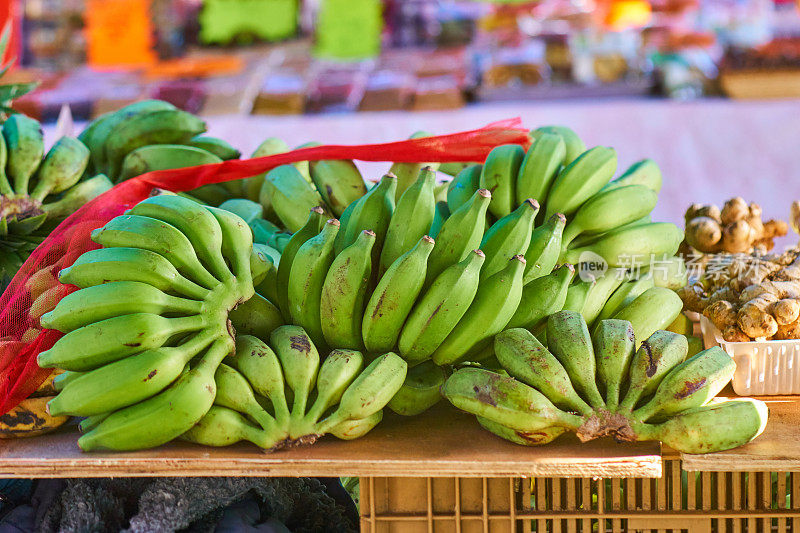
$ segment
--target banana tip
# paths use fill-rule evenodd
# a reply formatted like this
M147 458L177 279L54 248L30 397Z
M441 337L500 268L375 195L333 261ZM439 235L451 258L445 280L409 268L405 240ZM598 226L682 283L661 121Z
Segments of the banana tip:
M422 238L424 241L430 244L435 244L435 240L431 237L428 235L424 235Z
M477 191L479 195L485 198L491 198L491 192L487 189L480 189Z

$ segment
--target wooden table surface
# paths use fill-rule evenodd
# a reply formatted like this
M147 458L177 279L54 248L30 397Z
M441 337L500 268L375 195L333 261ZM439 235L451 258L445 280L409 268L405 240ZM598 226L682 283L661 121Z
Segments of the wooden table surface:
M544 447L524 447L507 442L483 430L473 417L442 403L419 417L407 418L387 414L385 421L363 438L347 442L328 436L312 446L268 454L247 443L216 449L178 442L157 449L131 453L82 453L76 443L78 434L73 427L52 434L28 439L5 440L0 445L0 478L155 476L344 476L445 477L507 477L521 475L563 477L657 477L661 475L660 444L654 443L617 444L611 441L599 440L584 444L565 436Z

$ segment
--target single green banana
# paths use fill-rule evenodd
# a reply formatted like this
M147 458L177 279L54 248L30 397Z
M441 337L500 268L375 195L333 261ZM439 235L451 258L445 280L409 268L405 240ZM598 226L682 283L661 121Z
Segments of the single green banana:
M345 440L352 440L363 436L374 428L378 424L382 421L383 411L380 410L365 418L352 420L346 420L330 428L328 432L340 439Z
M212 289L219 283L200 262L190 241L180 230L168 223L149 217L138 215L120 215L109 221L105 226L92 231L91 237L94 242L108 248L119 247L132 247L152 251L165 257L175 266L178 271L204 287Z
M401 387L388 403L388 407L397 414L404 416L415 416L428 410L441 400L440 390L446 379L445 371L432 361L426 361L409 369L405 381Z
M568 311L572 311L580 313L583 309L589 293L596 282L592 277L592 279L582 280L578 279L568 288L566 298L564 303L563 310Z
M456 326L472 303L478 288L480 270L485 258L483 252L477 249L464 260L448 268L437 277L412 310L400 334L398 345L401 355L408 361L415 363L428 359Z
M539 209L539 205L535 200L527 199L520 204L515 210L492 225L486 232L479 247L485 253L486 259L481 271L481 278L485 279L504 269L511 258L525 253L529 248L534 220Z
M364 368L364 358L360 351L335 349L326 357L319 370L316 380L316 386L317 396L306 417L306 422L314 425L328 409L339 403L344 392Z
M494 344L495 355L500 364L510 375L541 392L559 408L589 416L594 411L576 392L565 368L541 343L531 332L521 328L512 328L504 331L496 336Z
M742 398L711 404L681 413L658 425L640 424L632 424L638 440L659 440L670 447L683 453L712 453L731 449L745 444L753 440L763 432L768 420L768 408L764 402L748 398Z
M514 144L508 144L495 147L490 152L483 166L479 184L481 188L486 189L492 194L492 200L489 206L489 210L495 217L500 218L504 217L511 213L515 206L516 194L515 188L518 174L526 152L521 146Z
M635 184L644 185L656 193L659 193L662 186L662 175L660 170L656 163L650 159L647 159L637 162L632 165L619 177L607 184L603 189L606 190L627 186Z
M562 138L558 134L542 133L536 139L528 150L522 162L516 181L516 203L520 204L530 197L541 203L545 202L552 183L565 163L566 153L566 146Z
M212 405L204 416L186 432L181 435L182 439L198 444L217 447L226 446L245 440L265 449L269 449L280 441L280 435L275 432L267 432L251 423L247 418L237 411L217 405Z
M135 115L162 110L175 110L175 106L165 101L159 100L143 100L126 106L116 111L104 114L91 122L77 138L90 149L90 170L95 173L107 173L105 162L105 145L108 140L116 131L119 124Z
M75 185L67 191L57 200L53 202L43 204L41 207L42 211L47 215L48 219L62 219L72 214L85 204L109 190L113 188L113 184L106 176L101 174L81 182Z
M549 317L547 324L547 335L548 347L551 352L561 363L565 368L571 379L573 384L594 409L604 408L605 404L599 392L595 378L596 374L596 364L594 350L591 337L586 322L579 313L572 311L562 311Z
M264 208L265 217L270 218L274 213L268 191L262 188L264 183L266 173L264 173L243 179L242 181L242 196L250 200L260 202ZM265 140L260 144L252 154L250 158L259 158L284 153L290 151L288 144L281 139L273 137ZM305 170L307 170L307 162L305 162ZM298 168L296 163L294 166Z
M433 173L438 169L439 163L404 163L393 163L389 170L390 173L396 176L398 180L395 195L395 200L397 203L403 194L417 179L422 169L428 167ZM408 138L415 139L430 137L430 133L423 131L417 131Z
M30 196L34 199L41 202L50 194L58 194L72 187L80 180L87 166L89 158L89 150L77 139L70 137L61 137L48 152L38 169L35 179L36 184Z
M225 363L235 368L247 379L249 383L258 394L269 400L272 406L272 412L279 425L284 426L288 424L290 415L286 400L285 379L281 363L274 351L262 340L253 336L241 335L236 338L236 351L225 359Z
M277 280L277 302L275 302L279 307L283 316L287 320L291 318L288 302L288 284L292 265L297 252L304 243L313 237L319 234L323 227L325 222L324 212L322 208L317 206L309 211L306 222L301 229L294 233L281 254L281 260L278 265Z
M78 425L78 429L80 433L87 433L96 427L106 418L112 413L109 412L100 414L85 418L80 421Z
M318 370L320 366L320 356L312 340L302 327L286 325L275 329L270 336L270 344L280 360L286 383L293 392L294 398L291 413L291 419L296 422L302 420L306 414L306 405L317 378Z
M611 294L598 316L598 320L602 320L610 318L614 315L621 309L628 306L641 294L655 285L651 277L648 276L641 279L626 281Z
M220 281L229 280L232 276L224 258L222 252L223 235L221 227L216 218L205 206L181 196L165 194L148 197L134 206L128 213L161 221L177 229L187 237L198 257L216 278Z
M10 115L3 125L2 131L7 149L7 156L6 171L13 184L14 192L18 195L27 195L29 182L42 161L44 153L44 142L41 123L20 113Z
M455 176L450 182L448 186L447 197L447 206L450 212L454 212L463 205L468 202L480 187L480 177L482 172L483 166L479 164L473 164L466 167Z
M677 290L688 284L688 271L684 259L680 256L671 257L654 258L649 265L642 267L647 276L652 278L655 286L662 287L673 290Z
M206 124L199 118L185 111L174 109L166 109L137 114L123 120L115 128L112 135L108 137L104 145L104 153L106 165L103 170L113 179L118 176L125 156L137 149L147 145L164 144L182 144L206 130Z
M392 214L380 255L380 263L377 275L382 275L398 258L412 248L430 229L435 213L435 199L433 193L435 181L435 171L429 167L425 167L420 171L418 179L402 194Z
M63 336L48 350L38 353L37 362L42 369L55 367L77 371L91 370L103 365L146 350L157 349L175 335L199 330L206 326L206 319L199 315L175 318L165 318L151 313L133 313L99 321L75 330Z
M339 228L339 222L335 219L329 219L321 231L317 236L311 238L302 245L291 262L291 267L288 283L287 301L290 315L294 323L303 326L314 341L322 345L324 338L321 324L320 305L320 300L326 275L335 256L333 248L333 243Z
M229 319L237 334L242 335L251 335L263 339L268 339L271 332L284 323L279 309L266 298L259 294L254 294L253 296L230 311L229 315Z
M424 284L428 258L435 245L434 240L424 235L413 248L394 261L380 279L368 301L363 315L362 328L363 341L367 350L374 353L383 353L392 349L396 344L403 326Z
M187 193L179 193L179 195L184 196L203 204L208 205L216 206L234 197L234 195L225 187L221 184L215 183L212 183L193 189Z
M254 293L252 281L252 274L250 268L250 258L252 251L253 235L248 225L239 217L227 211L209 206L205 206L216 218L222 232L222 254L229 266L230 270L234 275L239 291L241 301L248 300Z
M189 430L207 413L213 403L216 392L214 380L214 372L227 353L233 349L233 340L228 338L218 340L210 346L197 365L182 375L172 384L159 394L141 402L112 413L90 432L83 435L77 442L83 451L103 449L120 451L152 448L168 442Z
M267 245L274 248L276 247L276 239L278 235L283 233L280 227L266 219L256 218L248 222L248 224L253 232L254 242ZM318 211L322 212L321 207ZM262 214L263 212L263 205L262 207ZM291 234L288 234L291 238Z
M394 353L390 352L382 355L373 360L344 391L337 409L328 417L320 422L317 427L324 432L346 420L355 420L364 419L383 409L400 388L405 380L408 367L406 361Z
M438 235L445 221L452 215L446 202L437 202L435 205L435 209L434 216L429 234L433 238L437 238Z
M264 245L254 243L251 265L251 270L253 273L253 279L254 287L257 293L263 296L273 303L278 302L277 289L277 267L273 256L274 250Z
M195 334L178 346L152 349L110 363L87 372L81 372L67 382L57 396L48 402L48 412L55 416L65 415L80 416L93 416L127 407L158 394L179 377L190 360L209 346L217 336L210 332L204 331Z
M82 372L78 372L64 371L59 374L53 379L53 387L56 392L60 392L70 383L74 381L87 373Z
M67 333L95 322L118 316L134 313L141 313L190 315L201 314L203 310L203 302L170 295L151 285L135 281L117 281L85 288L64 296L52 311L45 313L39 320L43 327Z
M436 245L429 258L426 279L426 286L430 285L446 268L463 260L474 250L479 247L483 237L487 210L491 201L491 193L485 189L479 189L470 200L450 216L444 223L438 233Z
M573 265L565 264L547 275L537 278L524 286L520 302L507 326L514 328L522 327L532 329L541 323L549 316L563 309L566 301L568 291L575 273Z
M284 226L293 233L299 230L305 223L309 210L315 207L320 207L327 212L328 208L317 190L303 178L299 171L293 165L280 165L267 173L261 190L269 193L270 205Z
M260 406L255 397L253 389L247 379L234 368L222 363L217 367L214 377L217 390L214 400L215 405L228 408L245 414L255 421L265 430L276 430L276 420Z
M446 338L432 354L433 361L438 365L452 364L467 359L480 352L490 345L494 337L504 329L517 309L523 292L522 277L525 265L524 257L518 254L509 260L505 268L481 281L474 298L466 312Z
M252 223L257 220L270 225L278 230L277 226L268 221L263 219L264 210L262 204L243 198L234 198L221 203L218 208L228 211L240 217L252 228ZM254 238L255 240L255 231Z
M721 348L716 346L699 353L673 368L662 380L651 399L633 412L636 419L645 422L653 418L669 417L706 404L720 392L730 381L736 369L736 365L731 357Z
M562 235L566 222L566 218L563 214L557 213L549 218L546 222L531 232L530 245L525 253L526 263L526 270L523 280L526 285L534 280L550 273L555 267L561 252Z
M537 139L546 133L559 135L562 139L565 145L566 152L565 157L564 164L568 165L586 151L586 145L574 131L567 127L563 126L544 126L531 131L530 135L535 139Z
M633 358L629 367L628 389L620 405L620 410L632 411L640 400L655 392L660 383L670 370L682 362L686 357L688 349L688 342L684 336L663 330L659 330L650 335L646 340L642 341ZM638 337L635 342L639 342Z
M326 342L330 346L351 349L363 349L362 332L362 323L365 306L365 299L372 274L371 252L376 240L375 232L364 230L353 244L347 247L333 259L324 281L320 296L320 316L322 332Z
M476 163L468 162L441 162L438 171L449 176L454 177L467 167Z
M455 407L515 430L528 431L535 431L554 426L576 429L582 424L580 417L560 410L543 394L528 386L510 377L505 376L480 368L468 367L455 371L447 380L442 388L442 393Z
M214 154L198 147L175 144L153 144L138 148L125 155L115 182L119 183L146 173L154 171L174 169L219 163L224 161Z
M659 287L651 287L638 296L634 301L614 314L612 318L631 321L638 343L640 339L645 339L655 332L664 329L670 325L681 312L683 308L681 298L673 291Z
M535 446L548 444L567 431L567 429L562 427L555 427L545 428L534 431L525 431L515 430L479 416L476 416L478 423L486 430L504 439L519 445L530 446Z
M387 174L382 177L379 183L366 194L356 201L335 243L335 250L337 254L354 243L363 230L370 230L374 232L376 237L372 253L374 266L379 264L381 251L395 206L394 197L397 180L393 175Z
M204 135L198 135L188 141L186 145L205 150L213 154L222 160L232 160L241 158L241 152L235 148L226 141L220 138Z
M635 337L633 329L628 321L610 319L600 321L593 334L593 344L596 356L597 376L604 389L606 406L610 411L614 412L619 404L621 384L627 380L629 366L635 350Z
M648 262L651 258L670 257L675 255L683 238L683 232L672 223L650 223L629 227L619 228L605 234L597 241L591 244L576 248L569 248L562 255L563 261L578 264L581 260L581 255L585 252L592 252L601 256L611 267L630 266L632 261L639 261L644 260Z
M362 176L352 160L320 160L308 162L311 179L325 202L330 208L334 215L340 216L348 205L362 197L367 193L366 185Z
M623 283L628 280L627 270L621 268L617 269L610 269L592 285L589 289L585 300L580 312L584 319L590 326L594 324L607 301L613 292Z
M599 146L588 150L582 154L565 168L556 178L553 182L547 196L545 219L556 213L562 213L566 216L570 216L578 210L581 205L596 194L612 178L617 167L617 156L615 151L611 148Z
M579 234L596 234L608 232L618 227L640 219L650 213L655 206L658 199L657 193L642 185L632 185L599 192L589 199L579 208L565 229L561 247L566 248Z
M64 284L73 285L84 288L116 281L136 281L151 285L163 291L174 291L195 299L202 300L209 294L208 290L183 277L167 259L156 253L148 250L137 248L119 247L121 248L103 248L85 252L69 267L60 271L58 280Z

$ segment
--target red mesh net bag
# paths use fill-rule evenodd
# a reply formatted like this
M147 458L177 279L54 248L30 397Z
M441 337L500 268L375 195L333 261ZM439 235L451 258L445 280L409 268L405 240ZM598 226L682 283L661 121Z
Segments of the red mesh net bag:
M6 413L38 388L53 370L39 368L36 362L37 353L49 349L62 335L59 331L42 329L38 318L51 309L65 295L78 288L57 282L58 271L71 265L83 252L100 247L91 241L90 233L149 196L155 188L178 192L189 191L203 185L240 179L264 173L277 166L305 160L344 159L379 162L440 162L483 161L494 146L505 144L520 144L526 147L529 142L527 130L521 128L519 118L491 124L481 129L446 135L390 143L352 146L328 145L301 149L286 153L248 160L236 160L196 167L152 172L124 182L85 205L61 223L27 260L0 298L0 414Z

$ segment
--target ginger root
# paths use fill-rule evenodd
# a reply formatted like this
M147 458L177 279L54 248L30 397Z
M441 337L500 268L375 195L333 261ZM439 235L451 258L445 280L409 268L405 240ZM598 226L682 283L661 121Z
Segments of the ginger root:
M789 226L783 221L771 220L763 223L761 206L754 203L748 204L742 197L736 197L727 201L720 211L715 205L692 204L685 213L685 243L702 253L748 253L757 247L765 252L774 248L774 238L786 235Z
M706 270L701 278L678 291L686 309L703 313L721 332L725 340L731 342L743 342L755 339L779 339L800 338L800 247L775 255L717 254L706 263Z

